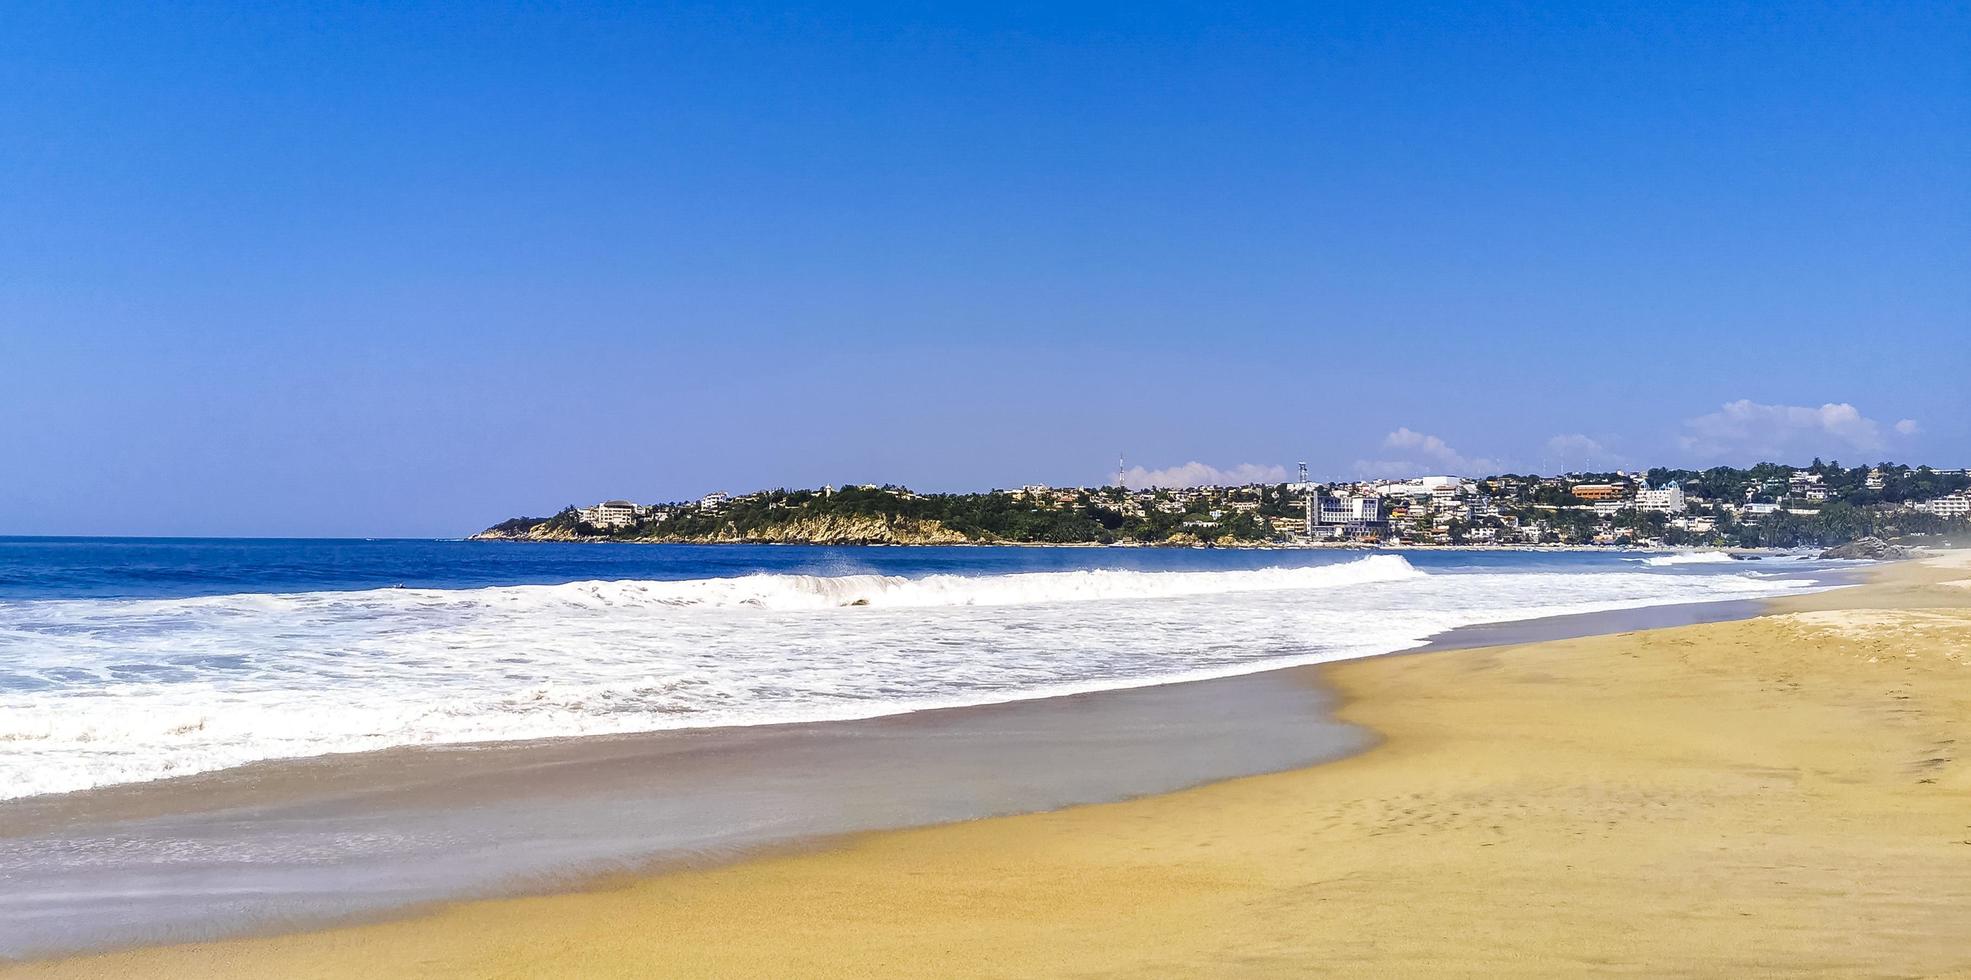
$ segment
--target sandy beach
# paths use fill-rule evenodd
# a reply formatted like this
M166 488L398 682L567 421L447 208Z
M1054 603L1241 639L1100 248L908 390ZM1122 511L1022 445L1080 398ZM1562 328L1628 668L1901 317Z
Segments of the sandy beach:
M1779 601L1761 618L1532 644L1350 661L1318 669L1345 701L1340 717L1378 733L1380 745L1338 762L1119 803L850 837L810 852L765 856L729 866L618 880L574 894L461 903L395 921L283 936L155 948L13 966L4 976L575 976L1498 975L1944 975L1971 968L1971 773L1958 752L1971 712L1971 562L1957 554L1883 569L1871 585Z

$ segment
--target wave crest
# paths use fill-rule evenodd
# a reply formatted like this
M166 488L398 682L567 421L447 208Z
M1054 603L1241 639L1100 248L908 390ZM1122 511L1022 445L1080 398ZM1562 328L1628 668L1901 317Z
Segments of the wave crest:
M1728 553L1720 551L1701 551L1650 556L1641 560L1643 565L1653 567L1658 567L1691 564L1708 564L1729 563L1737 560Z
M935 575L918 578L864 574L837 576L770 574L678 581L594 581L552 586L521 586L496 589L512 604L595 608L657 606L748 607L778 611L865 606L903 608L1022 605L1044 603L1200 596L1245 592L1303 590L1414 579L1426 576L1399 555L1379 555L1334 565L1225 571L1146 571L1106 569L971 576ZM423 592L422 597L455 596L459 593Z

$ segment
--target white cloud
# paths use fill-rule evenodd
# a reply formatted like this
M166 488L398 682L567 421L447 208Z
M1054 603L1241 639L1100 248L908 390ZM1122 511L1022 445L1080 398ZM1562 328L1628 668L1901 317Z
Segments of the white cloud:
M1722 405L1719 411L1688 419L1678 443L1686 451L1705 458L1727 458L1739 461L1772 460L1855 451L1872 452L1888 448L1883 424L1865 416L1849 403L1829 403L1816 407L1764 404L1743 399ZM1904 419L1888 427L1896 436L1911 436L1920 429L1915 420Z
M1631 461L1625 456L1612 450L1601 441L1581 433L1556 434L1545 442L1546 464L1557 470L1625 468Z
M1570 434L1559 434L1549 438L1546 443L1546 450L1551 453L1599 453L1605 451L1604 445L1597 440L1584 434L1572 433Z
M1497 472L1502 468L1498 461L1482 457L1467 457L1438 437L1401 427L1387 435L1383 441L1383 449L1402 450L1402 458L1355 461L1355 469L1361 476L1387 478L1424 475L1435 472L1459 475L1483 475Z
M1205 486L1231 486L1259 483L1280 483L1286 481L1286 468L1278 465L1240 464L1229 469L1220 469L1195 460L1178 466L1151 470L1140 466L1128 468L1122 475L1124 485L1131 488L1165 487L1170 488Z
M1430 468L1414 460L1356 460L1352 466L1358 476L1371 479L1400 479L1425 475Z

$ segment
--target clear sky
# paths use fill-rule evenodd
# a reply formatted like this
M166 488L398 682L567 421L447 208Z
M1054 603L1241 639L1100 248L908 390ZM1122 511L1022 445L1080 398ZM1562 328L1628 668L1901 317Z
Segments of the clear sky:
M1971 465L1971 12L1965 3L1060 4L556 5L26 3L0 7L0 533L451 534L609 496L662 500L769 486L878 481L934 490L1110 480L1118 453L1170 480L1311 464L1317 475L1826 458Z

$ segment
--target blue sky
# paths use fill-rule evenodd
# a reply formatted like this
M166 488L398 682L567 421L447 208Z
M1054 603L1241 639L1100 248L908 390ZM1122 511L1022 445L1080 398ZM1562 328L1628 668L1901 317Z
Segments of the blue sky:
M928 5L17 5L0 18L0 533L448 534L611 495L656 500L767 486L887 480L935 490L1103 480L1116 460L1198 478L1310 462L1318 474L1829 458L1971 465L1971 9L1962 4Z

